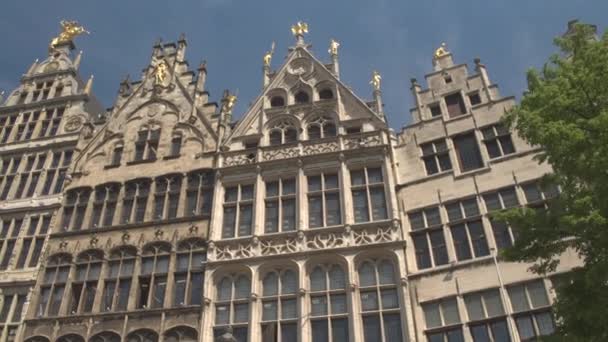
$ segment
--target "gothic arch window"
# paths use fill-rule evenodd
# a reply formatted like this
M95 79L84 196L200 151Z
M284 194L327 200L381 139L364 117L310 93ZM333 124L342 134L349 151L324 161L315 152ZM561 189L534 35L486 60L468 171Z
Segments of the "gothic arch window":
M82 336L75 334L69 334L60 337L55 341L58 342L85 342L85 340Z
M202 293L204 281L204 265L206 258L205 244L203 240L199 239L191 239L181 242L178 246L175 269L174 280L174 291L173 306L201 305L202 301Z
M83 187L84 188L79 188L68 190L66 194L66 199L63 208L63 221L62 226L64 230L80 230L82 227L91 191L91 188Z
M216 284L217 292L215 306L215 316L214 333L215 339L227 331L227 328L232 327L233 330L232 335L239 341L248 341L249 305L251 290L251 283L250 278L241 274L225 276Z
M30 337L26 339L25 338L25 342L49 342L51 341L47 338L42 336L32 336L34 337Z
M138 308L162 308L164 304L167 281L171 248L169 243L154 243L149 245L144 248L141 260L141 270L139 280L139 289Z
M295 92L294 99L296 104L305 104L310 102L310 96L306 91L302 90L301 90L296 93Z
M328 88L325 88L319 91L319 99L324 100L333 99L334 95L332 90Z
M145 329L141 329L132 332L127 335L126 341L129 342L158 342L159 338L157 333L151 330Z
M93 209L90 224L91 228L95 228L107 226L111 226L113 222L114 217L121 185L118 183L107 183L97 186L95 189L93 200Z
M127 309L132 280L137 252L136 248L132 246L123 246L111 252L108 262L108 269L105 280L105 286L103 294L101 311L112 311L122 311Z
M137 135L137 139L135 143L135 148L134 161L152 160L156 159L161 130L158 126L158 128L145 127L139 131Z
M285 106L285 100L283 96L279 95L274 95L276 96L272 96L270 100L270 104L272 108Z
M400 303L398 293L397 278L393 262L384 259L366 260L359 264L358 268L359 286L359 290L362 319L364 331L364 339L368 341L391 342L402 341L402 336L400 312Z
M70 314L83 313L87 313L92 311L95 298L97 292L99 276L101 271L103 256L103 252L99 250L90 250L81 253L77 258L76 263L76 270L75 277L71 285Z
M276 122L269 130L269 145L274 146L289 143L296 142L298 139L298 131L296 127L292 123L287 120L282 120Z
M119 142L114 145L112 150L110 163L109 166L118 166L121 164L122 156L124 150L124 146L123 142Z
M147 179L138 179L125 183L125 192L122 205L121 223L143 222L145 215L151 180Z
M71 266L72 258L70 254L63 253L50 256L47 262L44 273L38 301L37 312L37 317L48 316L54 316L58 315Z
M308 139L311 140L337 136L336 126L331 118L323 116L319 116L309 121L307 128Z
M311 332L313 341L323 341L340 342L349 340L348 305L346 288L347 284L347 278L342 266L335 264L321 265L315 266L310 274L310 284Z
M296 272L290 269L284 270L274 270L266 273L262 279L262 320L261 325L263 341L276 341L281 342L294 341L298 341L298 320L297 299L298 281Z
M156 178L155 184L154 207L154 219L169 219L177 217L182 179L182 175L177 174L167 175Z
M197 330L193 328L185 326L179 326L171 329L164 333L164 342L198 342L198 335Z
M112 332L106 331L97 334L90 338L89 342L121 342L121 338L119 334Z
M197 170L199 171L194 171L188 174L187 179L187 185L186 216L209 215L211 211L211 203L212 205L214 179L213 172L209 170Z

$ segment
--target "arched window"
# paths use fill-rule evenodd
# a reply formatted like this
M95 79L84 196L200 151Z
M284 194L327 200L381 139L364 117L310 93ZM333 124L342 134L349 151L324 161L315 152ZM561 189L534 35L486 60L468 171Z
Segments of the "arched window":
M70 314L81 313L87 313L92 311L96 293L98 286L98 282L102 264L103 256L103 252L99 250L90 250L82 253L78 256L76 264L76 275L71 285Z
M283 97L278 95L277 96L273 96L270 101L271 107L282 107L285 105L285 101Z
M102 332L97 334L90 338L89 342L121 342L121 337L117 333L106 331L107 332Z
M25 338L25 342L49 342L49 339L45 337L41 336L32 336L34 337L30 337L26 339Z
M138 308L162 308L164 304L165 295L167 284L167 275L170 257L170 245L166 243L155 243L144 248L141 267L141 273L139 279L139 289Z
M195 171L188 174L187 185L187 206L185 215L187 216L206 215L210 215L213 195L214 177L212 171L204 170L202 171Z
M215 315L214 338L221 336L229 327L233 328L233 335L237 341L248 341L249 305L249 299L251 292L251 283L249 278L244 275L224 276L217 284L217 296L215 306Z
M297 276L295 272L291 270L276 270L268 273L264 276L263 281L262 312L262 321L261 325L263 341L276 341L281 342L294 341L298 341L297 326L297 319L298 315L297 306L297 293L298 285Z
M121 219L121 223L143 222L145 215L147 202L149 193L150 183L150 179L139 179L125 183L125 191L122 208Z
M346 276L341 266L337 265L321 265L314 268L310 274L310 296L312 341L326 341L336 342L349 341L348 307L347 303L346 286Z
M145 329L141 329L135 331L128 334L126 340L128 342L158 342L159 338L157 333L151 330Z
M45 270L40 291L40 296L38 301L37 314L38 317L47 316L57 316L61 305L66 284L70 270L72 258L70 254L57 254L49 258Z
M311 140L330 137L336 136L336 127L334 123L330 118L321 116L310 121L307 127L308 139Z
M319 91L319 98L322 100L333 99L333 91L330 89L326 88Z
M91 188L85 187L87 188L78 188L67 191L66 198L63 209L63 219L62 226L64 230L81 230L91 191Z
M107 183L97 186L95 189L93 204L93 210L90 224L91 228L95 228L112 225L113 221L121 185L118 183Z
M178 326L180 327L175 327L164 333L164 342L198 342L198 334L196 330L190 327L184 326Z
M360 264L358 269L360 301L362 313L362 317L364 332L364 339L367 341L394 342L402 341L402 336L399 300L397 282L393 263L387 260L368 260Z
M270 129L269 132L269 145L274 146L298 141L298 131L290 122L286 120L276 122Z
M111 155L110 165L108 166L119 166L121 162L124 146L122 142L115 144Z
M310 102L310 98L308 93L304 91L300 91L296 93L294 97L296 105L297 104L303 104L308 103Z
M60 336L62 337L57 338L56 342L85 342L85 340L82 336L75 334L67 334L69 335Z
M154 219L169 219L177 217L177 213L179 204L182 176L180 175L167 175L156 178L155 184L154 211Z
M135 150L134 161L151 160L155 160L157 155L158 146L160 138L160 128L144 128L138 132L137 139L135 143Z
M185 240L179 244L177 253L174 278L174 293L173 306L201 305L202 299L204 264L206 257L204 241L199 239Z
M112 252L108 261L109 269L106 275L101 311L122 311L127 309L128 302L137 251L135 247L129 246L124 246Z

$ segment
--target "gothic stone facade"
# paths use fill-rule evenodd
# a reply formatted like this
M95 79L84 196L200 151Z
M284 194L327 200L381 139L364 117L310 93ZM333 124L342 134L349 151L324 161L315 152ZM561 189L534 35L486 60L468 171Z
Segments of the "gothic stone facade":
M115 105L99 118L97 108L83 108L81 136L72 139L74 152L62 197L56 194L52 208L62 207L51 220L40 273L35 268L22 280L35 290L16 285L17 275L8 274L15 300L1 309L20 313L11 328L13 339L31 342L206 341L385 341L526 341L554 330L550 310L553 280L579 262L573 255L566 255L556 276L542 279L526 270L531 265L507 263L496 257L498 250L511 244L517 233L488 219L489 211L520 205L539 207L559 190L538 188L537 180L552 169L531 159L538 152L500 124L500 117L515 101L501 96L479 60L471 76L466 65L454 65L449 51L433 59L434 71L426 76L428 89L411 82L416 105L412 110L413 122L396 135L385 123L379 83L370 102L364 101L340 80L338 55L334 51L328 64L318 60L300 35L279 69L263 68L264 89L237 123L232 122L232 107L228 92L219 106L207 99L205 64L191 72L185 59L186 40L156 46L140 81L122 81ZM28 136L22 143L27 154L38 148ZM6 106L20 98L13 94ZM65 145L51 145L53 153ZM34 208L20 209L30 215Z

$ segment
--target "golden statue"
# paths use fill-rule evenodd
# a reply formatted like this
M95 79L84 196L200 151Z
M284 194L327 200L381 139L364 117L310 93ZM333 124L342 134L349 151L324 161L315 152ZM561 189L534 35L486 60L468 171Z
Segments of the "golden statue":
M444 42L442 42L439 48L437 48L434 54L434 56L436 59L441 57L449 53L449 52L447 49L446 43Z
M271 46L271 50L266 52L263 58L264 66L270 66L271 60L274 53L275 47L275 42L273 41Z
M372 78L370 82L371 85L373 86L374 90L380 90L381 82L381 76L378 72L374 70L372 74Z
M87 34L91 33L84 29L84 27L79 25L76 21L71 21L63 20L59 23L62 27L62 32L56 37L51 41L50 47L53 48L59 44L71 42L73 38L82 34Z
M227 114L231 113L234 106L237 100L237 96L236 95L227 93L223 100L224 104L223 105L222 112L227 113Z
M168 67L165 61L163 59L162 61L158 63L154 72L155 80L155 84L158 85L162 85L166 79L168 74Z
M294 25L292 25L291 30L293 35L296 36L302 36L305 34L303 33L308 33L308 24L307 24L303 22L299 21Z
M340 45L340 43L333 39L331 39L330 44L330 46L328 52L331 55L338 55L338 49Z

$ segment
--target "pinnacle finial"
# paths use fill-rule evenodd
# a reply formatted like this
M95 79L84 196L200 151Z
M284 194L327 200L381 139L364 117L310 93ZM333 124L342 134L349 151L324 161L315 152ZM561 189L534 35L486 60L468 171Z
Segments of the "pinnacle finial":
M291 26L291 30L292 34L296 37L297 43L299 45L304 45L304 34L308 33L308 24L304 22L298 21L296 24Z
M370 83L374 89L375 91L379 91L381 87L381 82L382 78L378 71L374 70L372 74L372 77Z
M338 54L338 48L340 47L340 43L334 39L331 39L330 41L330 45L328 51L328 53L332 56L337 56Z
M434 58L436 59L448 54L449 54L449 51L447 50L447 46L445 42L442 42L439 48L436 49L434 54Z
M53 39L50 44L50 48L53 49L58 45L67 43L71 44L73 39L77 36L84 34L90 34L90 32L88 31L76 21L61 20L60 24L62 28L62 32L58 36Z

